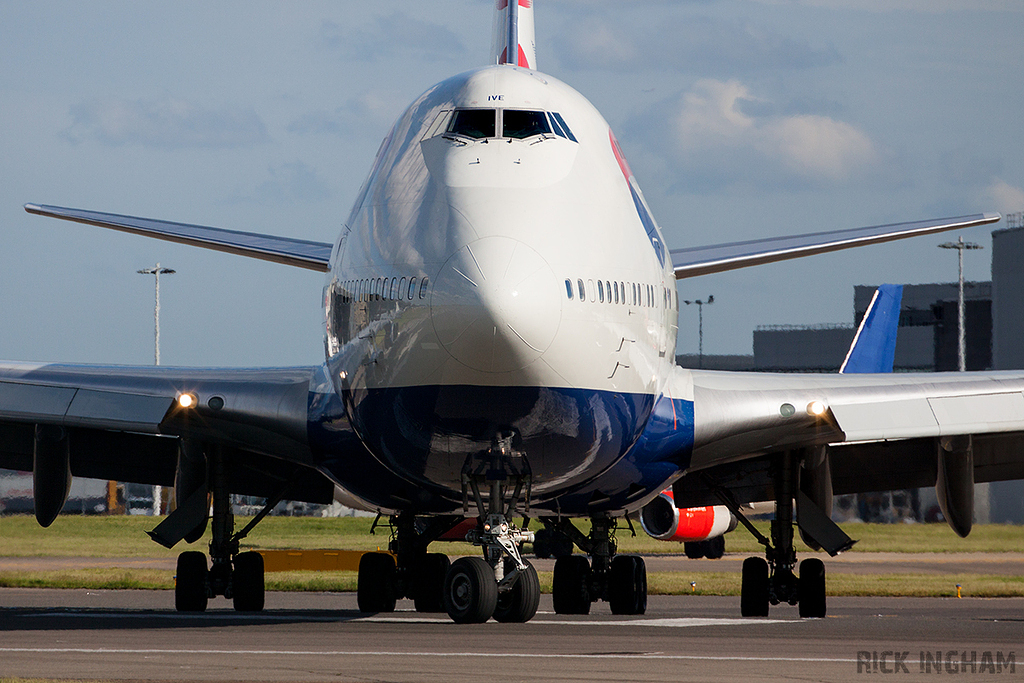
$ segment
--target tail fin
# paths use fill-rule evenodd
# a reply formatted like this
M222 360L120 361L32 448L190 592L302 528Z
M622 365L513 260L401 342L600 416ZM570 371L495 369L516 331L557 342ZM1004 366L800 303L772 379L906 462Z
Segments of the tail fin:
M536 70L536 55L534 25L533 4L534 0L496 0L496 7L492 40L492 59L498 64L511 64Z
M902 295L902 286L885 284L878 287L859 327L845 361L840 369L840 373L885 373L892 372L894 361L897 332Z

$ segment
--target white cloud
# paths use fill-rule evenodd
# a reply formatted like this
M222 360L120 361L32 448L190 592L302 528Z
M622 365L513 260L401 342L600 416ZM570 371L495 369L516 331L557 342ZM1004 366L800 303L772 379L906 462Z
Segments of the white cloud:
M878 155L874 145L868 136L852 125L823 116L801 115L781 118L767 123L760 128L761 138L759 142L761 149L769 155L776 154L785 161L790 168L801 174L822 174L834 180L842 180L858 173L878 160Z
M266 142L268 138L266 127L254 110L238 107L226 107L219 109L204 108L182 99L165 98L154 100L96 100L75 105L71 108L72 124L65 132L65 137L77 143L89 137L109 146L136 145L159 148L235 148Z
M860 174L879 160L877 147L866 134L853 125L821 115L749 115L743 111L743 104L762 101L752 95L747 87L738 81L702 80L680 98L674 116L675 142L683 160L699 157L705 165L717 159L737 166L736 173L744 176L743 166L757 165L767 172L770 166L780 167L805 179L842 181ZM728 169L719 168L719 172L730 174Z
M597 16L568 17L557 41L550 48L562 63L573 68L607 69L634 73L640 70L685 70L706 75L755 71L799 70L830 65L843 59L833 46L790 36L751 21L689 14L679 5L670 5L667 10L642 13L603 12Z
M1004 214L1019 212L1024 210L1024 189L1017 187L1011 185L999 178L994 178L992 183L985 191L985 197L995 203L994 209Z

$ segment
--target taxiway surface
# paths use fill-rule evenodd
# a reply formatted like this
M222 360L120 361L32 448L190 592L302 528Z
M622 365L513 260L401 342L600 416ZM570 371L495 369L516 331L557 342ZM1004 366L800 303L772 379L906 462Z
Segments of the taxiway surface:
M596 603L590 615L569 617L553 614L549 595L542 596L541 613L528 624L453 625L445 615L417 615L406 600L394 614L360 615L353 593L268 593L266 612L255 616L233 613L227 600L215 600L205 615L175 614L168 591L127 591L0 589L0 676L155 681L646 681L861 680L875 661L876 673L903 673L902 681L936 676L922 667L938 653L946 674L959 673L1011 680L1024 673L1024 599L830 598L828 618L800 621L795 607L774 607L768 619L739 619L737 597L651 596L647 614L637 617L613 616L604 603ZM980 669L987 654L1000 668L995 677Z

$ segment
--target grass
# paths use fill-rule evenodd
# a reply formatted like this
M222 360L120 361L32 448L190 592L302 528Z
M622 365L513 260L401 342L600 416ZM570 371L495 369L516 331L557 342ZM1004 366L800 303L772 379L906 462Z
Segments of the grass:
M144 532L156 526L160 517L61 515L49 529L41 529L31 515L0 516L0 555L21 557L62 556L97 557L175 557L181 549L168 550L151 541ZM946 524L860 524L841 524L850 536L859 541L852 552L957 553L974 552L1014 552L1024 548L1024 526L1000 525L977 525L967 539L958 538ZM378 527L375 535L369 534L373 518L268 517L242 542L243 548L266 549L300 549L337 548L349 550L372 550L387 548L390 532L387 526ZM620 552L651 554L682 553L681 544L656 541L637 528L636 538L624 526L616 532ZM727 551L739 553L759 553L761 549L753 537L741 528L727 536ZM453 543L444 546L449 554L474 554L475 550L469 544ZM754 523L762 533L768 534L768 521ZM236 517L236 528L241 528L248 519ZM209 542L209 533L196 547L202 548ZM797 552L806 552L808 548L798 541ZM586 534L590 526L585 522L580 525Z
M49 529L41 529L32 516L0 516L0 555L24 557L54 556L127 558L144 557L175 557L181 549L168 550L152 542L144 533L160 521L151 517L88 517L73 515L59 517ZM849 536L861 540L851 553L892 552L915 553L1008 552L1024 549L1024 526L978 525L967 539L959 539L945 524L876 525L866 524L843 524ZM391 532L385 526L370 536L371 518L301 518L271 517L263 521L243 543L243 549L294 549L337 548L352 550L386 549ZM1024 596L1024 578L982 575L884 574L860 575L830 573L829 595L955 596L955 583L961 583L963 596ZM111 589L173 589L173 576L168 571L113 567L50 571L0 571L0 586ZM649 590L653 594L739 595L739 575L732 572L701 571L697 572L649 572ZM355 572L283 572L267 574L267 589L291 591L352 591L356 586ZM658 542L639 532L635 538L624 527L616 534L620 552L650 554L682 552L681 544ZM760 554L762 548L742 529L726 537L729 553ZM477 554L477 550L465 542L444 544L443 551L453 556ZM540 572L542 590L550 591L551 573ZM757 527L767 534L768 522L757 522ZM192 547L204 550L209 537ZM240 528L246 520L238 518L235 527ZM808 550L798 542L797 552Z

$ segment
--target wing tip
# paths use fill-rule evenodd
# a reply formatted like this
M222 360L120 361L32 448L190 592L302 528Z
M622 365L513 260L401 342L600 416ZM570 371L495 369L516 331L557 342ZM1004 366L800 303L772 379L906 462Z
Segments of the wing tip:
M1002 215L997 212L984 212L982 215L985 222L987 223L996 222L1002 219Z
M31 203L27 203L23 205L26 212L35 214L42 213L42 206L37 204Z

